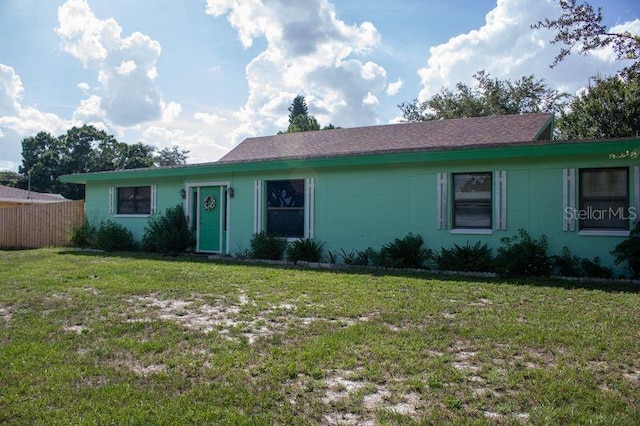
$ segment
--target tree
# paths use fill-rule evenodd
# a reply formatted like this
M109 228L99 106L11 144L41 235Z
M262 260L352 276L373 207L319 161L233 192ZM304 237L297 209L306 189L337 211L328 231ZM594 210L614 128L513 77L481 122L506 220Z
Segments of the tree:
M0 170L0 185L8 186L10 187L21 188L23 183L25 179L22 175L14 171L10 170Z
M320 126L316 118L312 115L296 115L291 121L286 133L306 132L311 131L315 131L320 130Z
M23 163L19 168L19 173L26 177L30 177L31 187L33 191L59 193L67 198L74 199L84 198L84 186L59 182L59 176L66 174L106 171L146 167L152 167L154 163L154 147L140 143L130 145L119 142L111 135L90 125L85 125L81 127L74 127L59 137L55 137L45 132L40 132L36 136L23 139L22 144Z
M563 60L575 50L582 55L587 55L593 51L609 46L615 51L618 60L631 60L635 62L623 69L623 73L634 71L640 71L640 36L626 32L610 32L602 23L603 17L601 7L596 10L588 3L577 4L577 0L560 0L559 4L562 10L560 17L554 20L546 19L530 26L534 29L544 28L557 31L555 36L551 43L555 44L559 43L564 45L550 66L553 67Z
M403 114L403 119L410 122L469 117L546 112L556 112L565 106L568 95L552 89L541 79L536 80L533 75L523 77L517 81L493 79L483 70L474 73L473 77L476 81L475 86L468 86L463 83L457 83L455 93L445 88L435 95L425 101L415 100L398 105Z
M59 193L61 184L57 178L60 173L61 154L59 147L59 140L46 132L38 132L36 136L23 139L22 144L22 152L23 160L22 164L19 168L19 173L29 177L31 189L38 192L46 192Z
M569 111L562 111L557 123L557 128L564 139L599 139L634 136L640 136L640 73L631 71L623 75L604 78L600 77L596 78L596 84L577 97L571 102Z
M145 168L149 168L155 165L153 154L156 148L139 142L134 144L123 144L122 151L121 164L120 162L121 167L115 170Z
M289 125L286 131L279 131L278 134L304 132L320 130L320 126L316 118L308 113L308 107L304 96L299 95L294 98L291 106L288 108L289 114ZM334 125L330 124L322 129L324 130L335 129Z
M297 117L302 116L308 117L308 107L305 99L303 95L299 95L294 98L291 106L288 108L289 114L289 125L293 125Z
M159 151L154 160L155 165L159 167L174 166L186 165L189 152L188 150L181 149L177 146L171 146L163 149Z

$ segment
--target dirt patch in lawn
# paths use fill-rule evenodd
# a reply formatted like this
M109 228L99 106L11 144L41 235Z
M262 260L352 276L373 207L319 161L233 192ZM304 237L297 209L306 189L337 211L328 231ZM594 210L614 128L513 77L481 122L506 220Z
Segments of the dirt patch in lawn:
M487 307L493 305L493 302L490 300L485 298L481 298L477 300L472 302L468 302L468 306L477 307Z
M640 386L640 369L636 369L623 374L623 377L627 380L633 384L637 386Z
M360 379L361 371L354 371L347 370L330 372L323 381L325 391L322 400L329 408L328 412L324 415L324 422L328 424L367 425L377 424L377 413L382 411L405 416L415 420L418 416L420 411L426 405L417 393L400 393L392 391L389 384L380 384Z
M150 363L146 364L137 359L131 353L123 353L110 360L110 361L106 364L119 370L127 370L138 376L144 377L163 373L167 371L167 366L160 363Z
M8 323L11 319L12 317L12 307L10 306L0 306L0 319L1 319Z
M342 317L329 319L313 316L301 316L297 314L299 301L289 301L280 303L261 310L256 309L256 303L250 300L246 293L240 293L234 301L225 298L217 300L212 303L206 300L210 297L195 295L189 300L164 298L158 294L153 293L147 296L139 296L131 297L128 301L132 306L132 312L127 313L131 322L149 321L153 318L177 323L188 329L200 331L206 333L216 333L223 338L233 341L239 341L243 338L247 340L249 344L254 344L258 339L270 337L277 333L285 333L289 328L294 326L305 327L316 321L325 321L337 324L342 327L349 327L361 322L367 322L371 317L366 315L354 318Z
M89 327L79 324L78 325L74 325L64 326L62 328L64 331L74 333L80 335L85 332L89 331Z

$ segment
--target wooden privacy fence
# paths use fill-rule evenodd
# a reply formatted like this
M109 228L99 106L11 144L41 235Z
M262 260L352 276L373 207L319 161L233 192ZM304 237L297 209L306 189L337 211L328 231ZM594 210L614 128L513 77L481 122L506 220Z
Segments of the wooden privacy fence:
M43 204L34 204L26 206L7 208L0 208L0 247L38 248L43 247L69 245L70 230L83 224L85 217L83 200Z

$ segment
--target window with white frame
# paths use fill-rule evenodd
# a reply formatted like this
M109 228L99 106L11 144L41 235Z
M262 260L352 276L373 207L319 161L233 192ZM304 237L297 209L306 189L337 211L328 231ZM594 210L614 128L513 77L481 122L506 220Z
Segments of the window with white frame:
M593 169L579 169L579 209L577 214L580 230L629 230L629 168L595 168Z
M315 182L314 178L306 178L302 179L287 179L263 181L257 179L254 184L254 233L263 232L288 238L314 238L314 206Z
M139 186L137 187L123 187L117 188L117 214L147 215L151 213L151 186Z
M298 179L294 180L275 180L266 182L266 233L272 235L277 235L292 238L300 238L304 237L305 213L305 183L304 179Z
M109 188L109 213L119 215L139 215L141 216L153 214L156 209L156 185L146 185L144 186L113 187Z
M473 233L488 234L495 230L503 231L507 230L507 171L459 173L453 173L441 172L437 173L436 203L437 215L437 229L443 230L450 229L454 233Z
M488 172L480 173L459 173L453 174L453 198L452 209L453 227L456 229L491 229L492 225L492 173Z

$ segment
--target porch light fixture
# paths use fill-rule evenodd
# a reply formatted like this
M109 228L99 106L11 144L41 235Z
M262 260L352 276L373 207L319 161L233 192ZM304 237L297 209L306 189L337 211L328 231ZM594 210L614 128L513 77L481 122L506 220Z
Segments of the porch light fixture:
M186 197L186 191L183 187L181 190L180 188L180 195L182 199L185 199Z
M235 191L233 187L229 187L227 191L230 198L233 198L235 193Z

